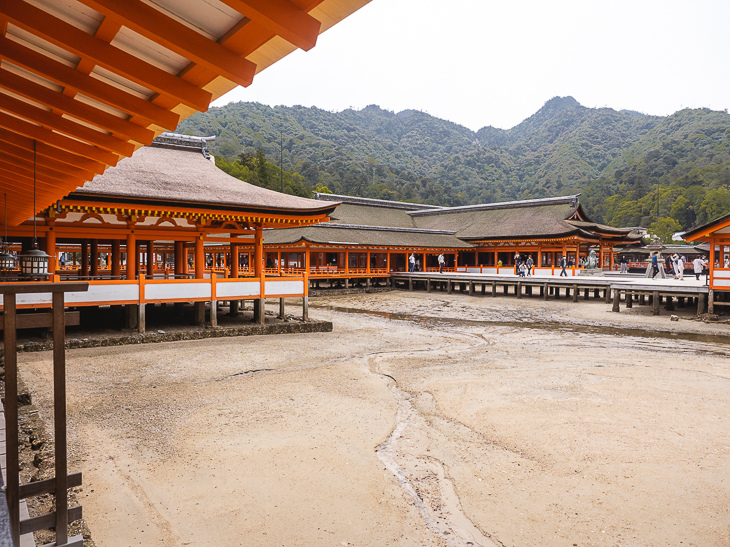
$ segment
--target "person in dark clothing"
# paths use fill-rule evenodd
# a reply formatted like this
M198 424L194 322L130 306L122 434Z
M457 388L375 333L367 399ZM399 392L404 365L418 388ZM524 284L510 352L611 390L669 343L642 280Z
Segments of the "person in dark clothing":
M655 253L652 257L652 278L655 278L659 271L658 264L658 253Z
M519 275L520 267L522 263L521 255L517 252L514 258L515 272L516 275Z
M669 277L669 275L675 275L674 268L674 267L671 254L667 254L664 261L665 265L665 272L667 277Z
M527 277L532 275L532 269L534 265L534 262L531 255L528 255L528 256L525 262L526 268L527 269L526 273Z
M567 271L566 273L566 268L568 264L567 260L565 255L564 254L560 260L559 264L562 269L560 273L560 276L568 276Z

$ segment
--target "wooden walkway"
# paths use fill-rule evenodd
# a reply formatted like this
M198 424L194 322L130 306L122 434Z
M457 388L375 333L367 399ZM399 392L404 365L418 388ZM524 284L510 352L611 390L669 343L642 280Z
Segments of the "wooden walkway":
M715 306L730 305L726 294L717 295L704 284L704 277L698 281L693 277L687 277L683 280L667 279L650 280L644 277L630 277L616 274L605 276L536 276L520 277L513 274L505 275L466 273L406 272L391 272L392 287L427 291L440 290L449 293L456 291L473 295L511 295L517 298L537 296L546 300L564 298L577 302L581 299L598 298L613 304L613 311L618 312L622 302L630 309L635 303L652 305L654 314L659 316L661 303L670 311L674 309L675 301L680 307L691 303L696 304L698 315L706 312L714 313Z

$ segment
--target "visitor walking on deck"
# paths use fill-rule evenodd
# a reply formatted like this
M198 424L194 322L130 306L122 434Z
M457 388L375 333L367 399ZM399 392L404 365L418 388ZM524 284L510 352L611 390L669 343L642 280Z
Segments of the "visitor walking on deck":
M443 252L439 254L438 259L439 269L439 273L442 273L445 263L445 258Z
M566 273L566 268L568 264L567 260L565 255L563 255L560 260L559 264L561 268L560 276L568 276L567 271Z
M627 264L625 256L622 256L620 260L620 273L628 273L628 264Z
M696 278L696 280L699 280L700 276L702 273L705 262L704 261L704 257L699 257L698 255L693 261L693 267Z
M675 279L683 280L684 276L684 257L675 254Z
M410 255L409 262L409 272L413 272L415 268L415 262L416 264L415 256L413 253Z
M651 261L652 267L652 274L651 276L653 280L659 272L658 259L658 253L655 253L652 257Z
M532 273L532 269L534 265L534 262L531 255L528 255L528 256L525 262L526 268L526 275L531 277Z

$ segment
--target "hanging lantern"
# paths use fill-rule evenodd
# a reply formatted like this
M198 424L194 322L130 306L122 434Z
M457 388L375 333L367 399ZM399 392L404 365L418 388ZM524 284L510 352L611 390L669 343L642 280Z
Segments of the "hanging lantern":
M14 270L16 266L16 260L14 255L10 252L7 243L7 193L5 193L5 239L2 243L2 246L0 250L0 271L7 271Z
M22 274L31 278L44 277L48 275L48 265L50 256L38 248L36 234L36 187L37 145L35 140L33 141L34 147L33 202L33 247L30 251L25 252L20 255L20 266Z
M7 271L14 270L16 266L16 259L14 255L9 252L3 244L3 248L0 252L0 271Z
M44 277L48 275L48 265L50 256L46 253L38 248L35 241L32 249L20 255L20 263L21 273L26 276L33 277Z

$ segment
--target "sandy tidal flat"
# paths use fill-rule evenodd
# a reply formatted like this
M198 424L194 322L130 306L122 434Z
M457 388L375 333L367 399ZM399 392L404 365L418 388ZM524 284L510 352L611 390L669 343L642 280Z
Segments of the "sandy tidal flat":
M604 546L730 546L730 331L727 325L697 324L686 311L678 323L636 307L628 313L611 314L605 302L578 303L397 292L318 299L310 315L335 322L333 333L213 339L178 343L73 350L67 353L70 469L83 471L84 485L79 497L97 545L402 546ZM39 406L50 408L50 354L21 354L21 372Z

